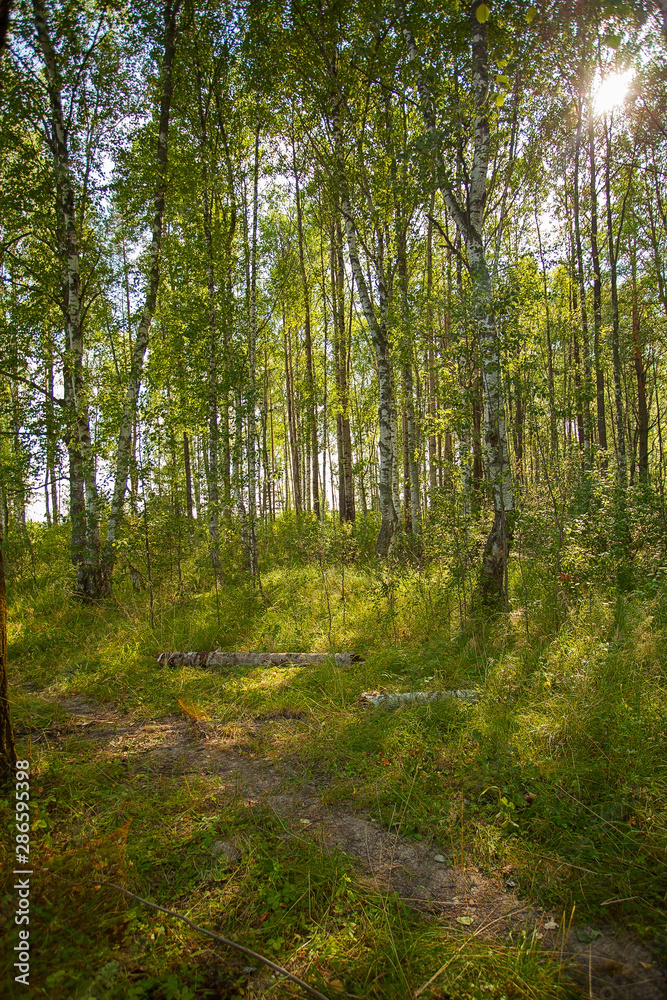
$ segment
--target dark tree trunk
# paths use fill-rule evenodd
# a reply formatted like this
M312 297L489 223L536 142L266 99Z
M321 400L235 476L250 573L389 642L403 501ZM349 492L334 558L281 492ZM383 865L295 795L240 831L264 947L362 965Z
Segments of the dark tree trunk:
M348 372L348 352L345 317L343 242L342 228L338 217L332 234L331 251L331 278L332 290L334 363L338 402L338 409L336 421L337 430L339 515L341 522L353 522L355 518L355 503L352 472L352 458Z
M287 327L285 310L283 309L284 352L287 406L287 414L289 438L289 450L291 465L292 488L295 514L300 514L302 510L301 478L294 392L294 381L292 361L291 330Z
M13 777L13 770L17 760L10 709L8 682L8 641L6 595L3 552L3 535L0 531L0 787L8 785Z
M547 366L549 401L549 420L551 449L553 456L558 456L558 435L556 421L553 352L551 330L551 315L549 305L549 301L547 271L544 257L536 203L535 214L536 230L540 257L542 268L542 276L544 292L546 328Z
M649 429L649 416L646 395L646 372L644 364L640 319L637 298L636 275L636 259L633 253L632 264L632 332L633 354L637 385L638 419L636 432L638 441L638 470L640 482L648 483Z
M595 133L592 112L589 121L590 198L591 206L591 257L594 271L593 282L594 359L596 380L596 397L598 440L598 446L603 455L603 468L606 467L607 435L605 407L605 392L604 375L601 359L602 299L601 269L598 242L598 223L597 182L595 152Z
M578 119L575 148L575 160L573 180L573 217L574 225L575 265L578 283L583 349L583 391L582 398L583 420L583 435L584 465L589 468L591 459L591 419L590 406L592 395L592 378L587 304L586 299L581 231L581 219L579 182L582 121L582 102L580 98L578 109Z
M320 519L319 480L319 461L314 373L312 343L310 299L310 291L307 277L305 259L302 208L294 139L292 139L293 169L295 180L299 254L300 267L304 300L304 325L306 360L306 371L308 391L308 413L310 452L310 465L312 488L312 507L316 517Z
M184 460L186 483L186 509L187 517L192 521L194 517L193 506L192 479L190 451L188 435L186 431L183 432L183 444Z
M616 442L618 481L623 490L627 484L627 458L626 453L620 346L620 323L617 281L617 269L620 239L623 222L621 217L617 238L614 237L613 214L613 200L611 182L611 138L605 122L606 140L605 179L607 230L610 276L612 313L612 353L614 380L614 395L616 422Z

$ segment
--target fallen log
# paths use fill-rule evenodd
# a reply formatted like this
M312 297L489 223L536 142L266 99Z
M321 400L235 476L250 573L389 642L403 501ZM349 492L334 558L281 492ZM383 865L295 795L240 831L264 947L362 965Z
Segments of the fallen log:
M359 701L375 706L384 705L388 707L396 707L401 704L408 703L415 703L422 704L445 699L454 698L470 703L475 703L479 697L479 692L471 689L458 689L424 692L386 693L378 692L363 692L359 697Z
M206 652L184 651L163 652L156 657L159 664L170 667L185 666L199 666L203 667L220 666L271 666L314 665L331 662L340 667L349 665L364 658L352 652L325 654L318 653L272 652L268 653L252 652L223 652L215 650Z

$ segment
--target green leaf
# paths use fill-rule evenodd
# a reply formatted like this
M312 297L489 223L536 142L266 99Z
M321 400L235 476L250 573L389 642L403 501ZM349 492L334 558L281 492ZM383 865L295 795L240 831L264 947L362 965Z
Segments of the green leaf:
M472 925L474 919L469 916L458 916L456 919L458 923L467 926Z
M619 48L621 42L621 38L618 34L608 33L603 37L604 44L611 48L615 50Z
M509 61L507 58L503 58L497 62L497 65L500 70L506 68L509 63Z
M509 87L510 83L509 78L505 75L497 75L497 82L503 86Z
M497 107L502 107L505 101L505 95L503 94L497 94L495 98L495 103Z
M476 17L479 23L485 23L488 19L490 15L490 8L486 3L482 3L477 7L476 12Z
M525 17L528 24L530 24L537 14L537 9L532 6L527 10Z

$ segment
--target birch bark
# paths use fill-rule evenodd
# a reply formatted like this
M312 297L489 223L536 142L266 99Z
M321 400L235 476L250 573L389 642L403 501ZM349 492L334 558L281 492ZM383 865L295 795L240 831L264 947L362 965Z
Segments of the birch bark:
M416 69L419 98L438 184L447 208L465 244L472 282L473 308L477 330L478 348L484 395L484 458L493 493L494 521L485 545L482 568L482 587L484 595L490 599L500 596L505 588L506 564L511 541L514 501L505 422L499 341L493 302L492 286L483 237L484 218L490 150L490 123L486 112L489 96L489 66L486 25L477 21L476 12L479 2L475 0L470 11L472 66L471 92L475 114L473 136L473 156L469 174L468 203L465 211L458 202L441 147L441 138L437 128L434 100L408 20L404 0L395 0L397 17L402 29L410 59Z
M79 236L76 217L74 184L71 167L69 145L62 104L62 82L42 0L33 0L34 22L46 71L51 117L51 140L55 171L60 256L63 263L63 311L65 323L64 389L65 408L68 415L67 441L70 486L71 557L76 573L76 594L86 600L100 597L102 583L99 546L99 512L83 361L84 345L83 339Z

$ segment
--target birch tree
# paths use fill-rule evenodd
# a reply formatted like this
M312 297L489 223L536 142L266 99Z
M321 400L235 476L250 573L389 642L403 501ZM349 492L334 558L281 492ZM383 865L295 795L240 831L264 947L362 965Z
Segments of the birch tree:
M70 150L70 134L63 106L63 84L61 70L45 8L41 0L33 0L33 11L39 49L42 55L46 77L50 112L50 142L53 156L57 205L59 255L62 263L62 308L65 325L65 351L63 368L64 402L68 416L67 435L69 470L71 536L71 554L76 573L76 593L83 598L99 598L102 588L102 570L100 560L99 507L92 447L85 371L83 330L84 312L81 283L80 219L76 213L76 185ZM81 55L81 71L85 65L85 55Z
M472 284L473 308L477 329L478 347L484 394L484 458L493 493L494 520L486 542L482 566L483 590L489 597L503 593L508 553L512 538L514 499L506 431L499 339L494 308L491 274L487 259L484 236L485 209L491 146L489 61L486 19L489 7L475 0L469 10L469 32L471 56L470 93L473 108L471 164L463 164L469 179L465 204L461 204L455 190L436 117L434 94L414 38L404 0L396 0L396 13L402 29L411 64L416 74L419 100L438 187L465 246Z
M115 557L114 545L119 535L129 470L132 442L132 435L145 355L148 345L151 325L156 306L160 276L160 254L167 185L169 122L173 92L173 74L176 46L180 0L175 0L164 6L164 39L161 68L161 89L156 156L157 179L153 203L153 218L149 256L149 271L144 302L135 338L117 445L114 483L103 560L103 577L100 581L100 589L110 590Z

